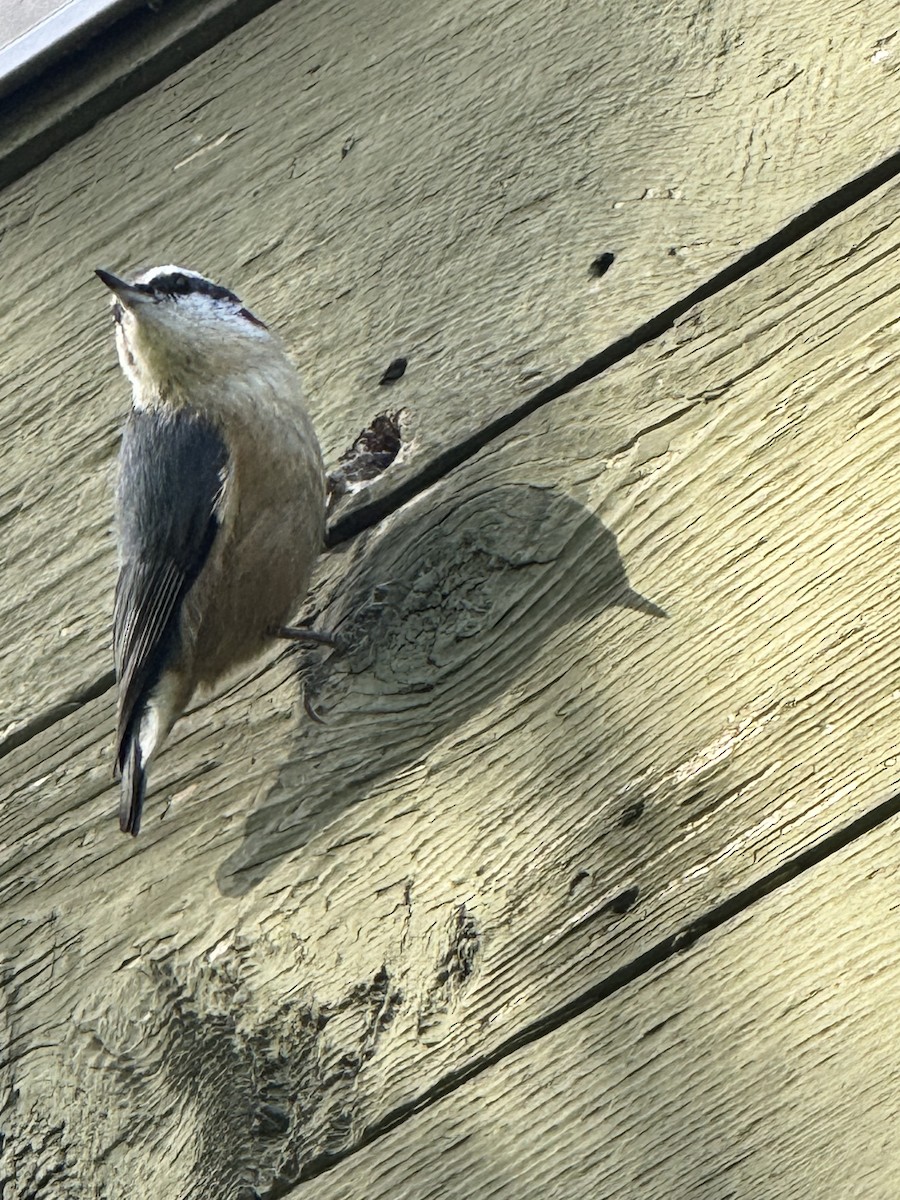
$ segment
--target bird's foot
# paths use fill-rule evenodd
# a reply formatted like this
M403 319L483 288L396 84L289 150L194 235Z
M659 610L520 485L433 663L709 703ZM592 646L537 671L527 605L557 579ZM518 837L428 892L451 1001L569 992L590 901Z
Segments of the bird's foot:
M327 725L327 721L314 706L305 685L302 692L302 699L304 710L310 720L320 725Z
M337 634L327 631L321 631L303 627L283 626L274 631L274 636L283 639L303 643L318 645L325 645L337 651L343 651L343 643Z

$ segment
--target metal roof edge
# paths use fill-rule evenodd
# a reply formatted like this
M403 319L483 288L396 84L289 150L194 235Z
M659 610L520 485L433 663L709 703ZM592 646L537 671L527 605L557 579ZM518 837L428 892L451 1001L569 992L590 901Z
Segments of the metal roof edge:
M157 0L152 9L146 0L116 0L104 10L76 24L53 44L34 43L36 53L28 62L8 59L12 88L4 93L4 79L0 78L0 188L6 187L108 115L151 88L270 7L279 0Z
M75 52L105 28L113 24L129 11L139 6L144 0L70 0L65 5L38 22L0 49L0 96L8 94L50 68L53 63Z

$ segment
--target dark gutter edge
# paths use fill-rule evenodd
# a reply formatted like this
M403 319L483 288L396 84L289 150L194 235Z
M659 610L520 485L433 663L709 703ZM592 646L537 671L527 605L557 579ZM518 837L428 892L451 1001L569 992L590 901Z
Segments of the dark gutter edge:
M275 4L277 0L164 0L156 12L144 4L135 12L132 3L123 3L124 15L97 30L87 42L77 34L62 48L63 59L53 52L35 59L35 73L15 90L0 99L0 189L10 185L102 119L157 84Z
M0 99L40 78L64 60L73 56L107 28L144 4L146 0L106 0L104 7L71 25L64 19L74 6L70 3L56 13L48 15L0 49ZM61 25L65 32L58 32Z

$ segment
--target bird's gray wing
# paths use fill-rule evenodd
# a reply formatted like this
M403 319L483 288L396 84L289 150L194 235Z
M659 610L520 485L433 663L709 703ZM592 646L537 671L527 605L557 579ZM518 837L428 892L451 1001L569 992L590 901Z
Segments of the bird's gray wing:
M121 566L116 589L113 631L118 687L117 765L122 770L135 725L139 721L147 697L159 679L167 661L178 649L180 604L208 558L218 530L217 506L222 492L228 461L227 447L217 427L197 411L185 408L174 411L134 409L123 431L117 499Z

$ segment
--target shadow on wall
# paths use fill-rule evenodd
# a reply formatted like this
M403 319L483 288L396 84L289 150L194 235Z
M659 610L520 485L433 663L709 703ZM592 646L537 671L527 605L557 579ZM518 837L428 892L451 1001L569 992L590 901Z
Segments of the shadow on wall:
M529 668L541 645L568 625L588 620L610 606L624 606L653 617L665 617L663 610L631 589L614 535L584 506L556 489L521 483L483 484L462 498L458 492L406 506L358 545L334 598L321 614L320 627L338 630L348 649L343 655L307 658L305 670L309 699L328 724L318 726L304 719L297 729L293 752L265 797L247 817L242 844L218 869L218 886L225 895L242 895L267 876L278 860L302 847L351 806L365 800L377 782L421 760L432 746L502 694Z

